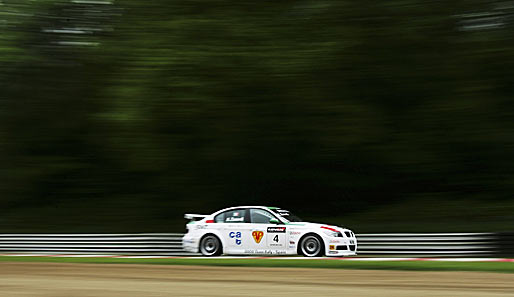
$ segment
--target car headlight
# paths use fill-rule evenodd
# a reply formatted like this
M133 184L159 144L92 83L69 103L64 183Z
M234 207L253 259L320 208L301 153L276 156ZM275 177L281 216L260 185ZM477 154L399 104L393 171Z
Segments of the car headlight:
M341 232L329 230L324 229L323 232L327 235L331 237L343 237L343 234L342 236Z

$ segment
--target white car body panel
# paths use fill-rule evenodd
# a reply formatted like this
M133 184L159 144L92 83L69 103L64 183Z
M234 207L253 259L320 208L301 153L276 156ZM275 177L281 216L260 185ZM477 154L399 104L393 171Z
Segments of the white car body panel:
M313 233L322 238L325 256L334 256L339 257L357 255L357 241L354 234L351 230L335 226L305 222L290 222L269 208L261 206L241 206L223 209L205 217L198 221L190 222L187 226L188 232L183 238L183 248L188 252L198 253L201 239L208 234L216 235L220 239L223 249L223 254L230 255L298 255L298 245L304 235ZM244 209L257 209L264 210L272 214L279 220L279 224L261 223L226 222L213 222L216 216L227 211L242 210ZM327 233L342 235L339 237L332 236ZM201 218L200 214L194 217Z

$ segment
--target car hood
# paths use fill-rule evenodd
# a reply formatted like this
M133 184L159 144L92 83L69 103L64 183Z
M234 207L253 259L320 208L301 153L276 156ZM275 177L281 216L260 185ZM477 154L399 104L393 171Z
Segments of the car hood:
M316 223L308 222L292 222L287 225L289 226L296 226L306 228L317 228L326 227L334 229L340 231L351 231L351 230L344 227L331 225L327 224Z

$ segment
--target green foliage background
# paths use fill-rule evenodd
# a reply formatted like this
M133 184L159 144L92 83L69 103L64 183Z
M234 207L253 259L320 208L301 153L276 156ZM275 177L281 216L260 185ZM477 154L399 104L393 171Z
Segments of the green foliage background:
M309 219L349 224L358 231L397 230L504 230L513 228L514 152L513 90L514 70L513 8L508 1L429 1L419 0L363 1L308 0L254 1L184 0L60 1L0 0L0 232L171 231L182 230L184 212L210 212L231 205L273 205L288 208Z

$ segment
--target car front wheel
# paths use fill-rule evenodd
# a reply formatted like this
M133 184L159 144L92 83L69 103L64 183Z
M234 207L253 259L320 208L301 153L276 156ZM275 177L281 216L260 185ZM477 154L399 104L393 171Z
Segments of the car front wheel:
M318 236L314 235L306 235L302 240L300 244L300 250L302 255L308 257L319 257L323 256L324 252L323 250L324 248L323 244L321 240Z
M217 256L221 255L222 251L222 245L219 239L214 235L208 235L204 237L203 237L200 243L200 251L202 255L207 256Z

